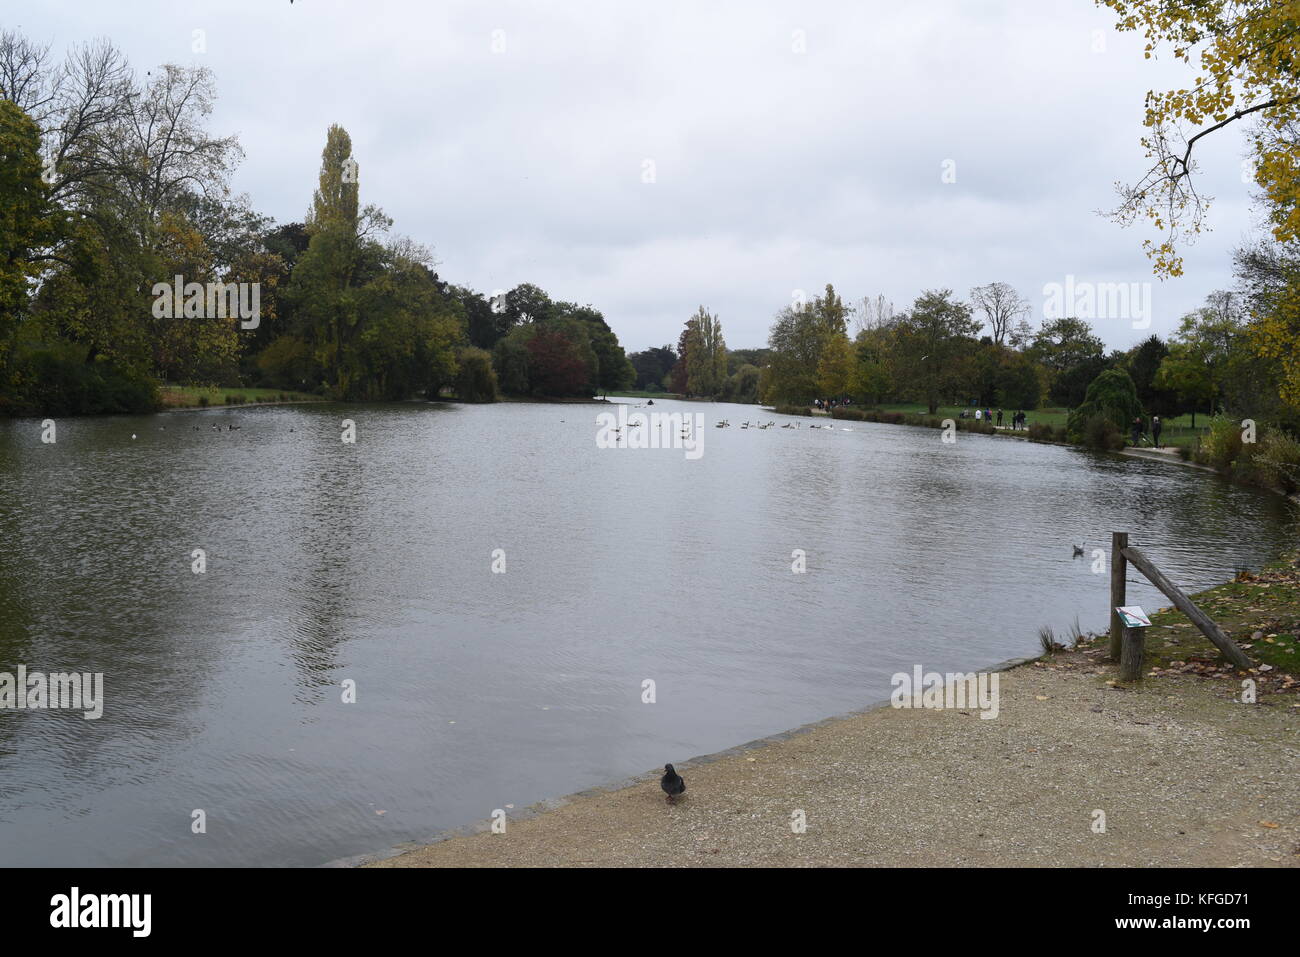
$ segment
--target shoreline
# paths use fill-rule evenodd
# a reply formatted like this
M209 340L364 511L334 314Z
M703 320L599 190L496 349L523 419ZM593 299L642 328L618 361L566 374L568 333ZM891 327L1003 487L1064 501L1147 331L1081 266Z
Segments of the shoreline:
M188 406L173 406L157 410L156 414L164 414L182 412L226 410L232 410L268 406L303 405L321 404L329 400L320 399L302 400L296 400L253 402L231 404L223 403L205 406L198 405ZM133 413L114 413L120 415Z
M986 721L971 710L900 709L883 702L674 764L688 781L687 796L669 807L658 787L659 769L509 812L505 834L492 834L486 821L325 865L382 867L583 866L1300 866L1300 749L1294 741L1300 706L1294 694L1265 695L1252 709L1228 700L1226 684L1185 675L1162 675L1125 688L1112 679L1116 667L1101 660L1105 643L1047 658L1012 659L984 671L1001 677L1000 716ZM1268 762L1245 761L1241 746L1270 748ZM794 834L789 821L798 810L806 814L807 832ZM1098 808L1110 819L1106 834L1091 829Z
M1096 452L1100 454L1112 454L1185 466L1212 473L1230 483L1279 495L1300 505L1300 491L1288 493L1283 489L1240 481L1214 467L1195 462L1189 459L1185 460L1175 452L1166 452L1162 450L1177 447L1165 446L1160 450L1126 446L1122 449L1108 452L1089 448L1079 443L1031 438L1025 430L1017 430L996 426L994 432L979 432L973 433L993 437L1010 438L1042 445L1050 445ZM890 425L917 428L934 428L931 426L905 422L874 422L867 420L861 424ZM775 414L790 414L778 412L774 407L762 406L763 410ZM818 410L810 409L810 415L834 415ZM854 418L847 421L859 421Z
M680 771L691 770L795 738L829 724L862 716L889 706L889 699L884 699L857 709L835 714L800 725L794 728L753 739L725 749L675 761L674 765ZM320 865L326 867L379 866L412 851L430 847L460 838L488 832L490 827L485 821L439 831L429 838L400 844L386 851L349 856ZM554 798L548 798L512 813L511 821L531 820L547 812L586 798L640 786L650 781L657 783L661 769L618 779ZM1021 657L1006 660L982 670L987 673L1002 672L1040 659L1030 657Z
M860 708L835 714L800 725L794 728L753 739L721 750L674 761L675 768L680 772L693 771L705 766L737 757L811 733L825 726L863 716L891 707L889 699L883 699ZM382 866L407 854L455 840L491 832L489 822L480 821L441 831L429 838L399 844L385 851L350 856L325 863L322 867L357 867ZM510 823L531 820L581 800L657 783L662 770L657 769L610 781L557 797L544 799L525 808L512 810ZM1041 656L1008 659L985 669L976 669L977 673L1000 673L1041 660Z

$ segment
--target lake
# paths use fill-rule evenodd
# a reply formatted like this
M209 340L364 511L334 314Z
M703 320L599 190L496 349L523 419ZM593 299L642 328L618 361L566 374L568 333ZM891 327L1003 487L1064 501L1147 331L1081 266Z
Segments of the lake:
M1188 590L1203 588L1270 559L1297 539L1298 509L1285 499L1173 465L963 433L949 446L936 430L838 421L828 430L745 406L658 401L652 411L704 415L698 459L679 449L598 448L597 404L282 406L59 421L56 444L41 444L39 420L0 421L0 670L103 672L106 704L98 721L70 711L0 711L0 865L319 865L488 818L495 808L517 808L885 700L895 671L974 669L1037 651L1039 626L1106 628L1109 576L1092 572L1091 551L1120 529ZM1150 586L1130 586L1130 604L1167 605ZM341 442L342 419L355 421L356 444ZM777 420L775 429L740 429L743 420ZM191 833L194 810L206 815L206 834ZM642 703L644 680L655 681L655 703ZM205 550L206 571L192 571L194 549ZM794 551L803 550L806 573L792 573Z

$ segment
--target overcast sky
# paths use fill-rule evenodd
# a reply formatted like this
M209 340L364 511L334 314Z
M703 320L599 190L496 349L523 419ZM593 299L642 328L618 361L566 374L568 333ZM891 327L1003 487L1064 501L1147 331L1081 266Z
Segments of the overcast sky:
M115 41L140 72L166 62L206 65L215 73L219 95L212 131L237 134L247 155L232 184L278 222L301 221L311 200L327 126L337 121L351 133L364 202L378 203L395 221L394 229L433 248L442 278L487 292L531 281L555 297L599 307L629 351L676 341L682 323L701 303L719 315L731 348L763 346L773 316L799 289L814 294L830 281L847 300L883 293L901 309L926 288L950 288L966 299L973 285L1006 280L1030 300L1040 323L1048 282L1152 283L1151 330L1136 330L1130 317L1095 319L1096 332L1112 346L1124 348L1154 331L1164 335L1212 289L1231 286L1231 250L1254 234L1259 221L1240 173L1245 143L1235 130L1203 140L1201 188L1214 198L1211 233L1189 250L1184 278L1154 282L1138 229L1124 230L1095 212L1114 205L1113 182L1140 177L1143 94L1188 78L1191 69L1142 59L1142 39L1113 32L1111 13L1085 0L927 0L923 3L748 0L741 2L350 2L339 0L269 0L85 2L5 2L0 22L57 48L103 35ZM204 30L205 52L194 53L194 30Z

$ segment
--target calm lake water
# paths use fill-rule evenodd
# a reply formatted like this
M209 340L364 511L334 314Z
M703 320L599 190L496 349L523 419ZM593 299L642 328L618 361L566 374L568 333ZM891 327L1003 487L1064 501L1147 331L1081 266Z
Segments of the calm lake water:
M60 711L0 711L0 865L318 865L487 818L495 808L520 807L886 699L894 671L972 669L1036 651L1038 626L1105 628L1109 578L1071 555L1071 542L1104 547L1120 528L1186 587L1202 588L1269 559L1297 537L1295 506L1192 469L973 435L946 447L935 430L845 422L828 429L739 429L741 420L796 421L743 406L658 402L653 411L704 413L703 456L691 461L682 450L597 448L597 405L290 406L59 421L57 444L41 444L39 421L0 422L0 669L104 672L106 707L99 721ZM1130 587L1131 602L1166 605L1150 587ZM356 445L340 442L342 419L356 420ZM192 810L206 812L207 834L191 834ZM192 549L206 550L207 573L192 573ZM793 550L805 550L807 574L791 573ZM645 678L656 681L657 704L641 703ZM356 681L356 703L343 703L341 683ZM506 573L492 573L493 550L504 549Z

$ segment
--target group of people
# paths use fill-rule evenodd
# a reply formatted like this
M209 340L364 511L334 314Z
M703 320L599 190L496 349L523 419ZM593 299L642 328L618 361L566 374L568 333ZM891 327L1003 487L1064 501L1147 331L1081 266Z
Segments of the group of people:
M972 418L978 421L984 421L1002 428L1004 423L1004 412L1000 408L995 412L988 408L981 409L977 408L972 412L964 410L959 414L962 419ZM1010 427L1014 430L1020 430L1026 427L1026 413L1022 411L1017 411L1010 418Z
M1141 416L1136 416L1133 421L1131 427L1131 446L1139 446L1147 430L1147 424ZM1163 427L1159 416L1153 416L1150 423L1150 429L1152 436L1152 446L1160 448L1160 436Z
M851 404L851 397L843 397L841 398L832 398L824 399L818 398L814 400L814 404L817 409L824 411L829 412L838 406Z

